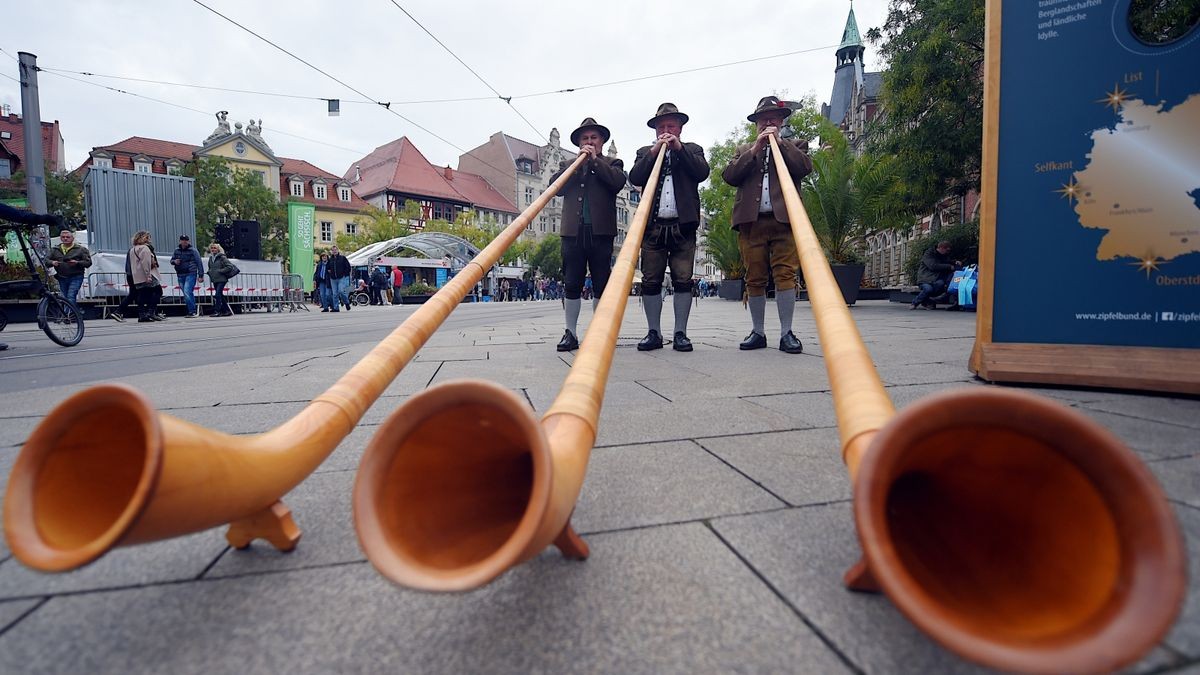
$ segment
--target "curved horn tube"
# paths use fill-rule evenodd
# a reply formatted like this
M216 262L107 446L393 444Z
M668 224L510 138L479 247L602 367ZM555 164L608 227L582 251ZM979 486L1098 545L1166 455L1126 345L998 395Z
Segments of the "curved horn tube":
M854 513L865 560L846 574L850 587L882 590L907 617L939 643L967 659L998 669L1041 673L1110 671L1135 661L1165 635L1180 608L1186 584L1186 562L1177 523L1160 487L1139 459L1112 434L1082 414L1034 396L1013 391L975 388L927 397L896 414L834 280L773 136L772 148L829 373L844 457L854 485Z
M477 588L553 544L569 557L586 558L587 548L570 527L569 520L581 489L596 431L607 378L665 151L660 151L607 286L562 390L539 424L525 401L497 385L475 380L444 383L412 397L389 416L369 444L357 473L352 500L358 538L369 560L384 576L402 585L430 591L458 591Z
M566 182L587 156L581 154L569 169L442 288L333 385L295 417L267 433L249 436L226 435L155 411L146 397L124 385L99 385L68 398L51 411L25 443L10 476L4 502L4 529L10 547L19 561L37 570L52 572L71 570L95 560L113 547L164 539L231 522L228 540L239 548L262 536L284 551L293 548L301 535L279 499L312 472L334 450L444 320Z

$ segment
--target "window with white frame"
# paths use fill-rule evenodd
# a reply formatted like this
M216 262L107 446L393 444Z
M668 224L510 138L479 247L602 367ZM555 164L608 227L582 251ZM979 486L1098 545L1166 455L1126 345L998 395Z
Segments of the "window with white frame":
M534 199L534 187L526 187L525 192L525 203L527 206L532 204Z
M300 181L290 181L290 195L298 197L304 197L304 184Z
M182 175L182 163L178 162L168 162L166 165L167 175Z
M351 198L350 193L350 188L346 187L340 187L338 191L340 201L345 202L350 202Z
M357 231L357 224L354 222L346 222L345 225L345 230L346 234L351 235L355 235Z
M266 178L266 173L263 171L259 171L255 170L251 172L256 175L264 186L267 185Z
M7 179L11 177L11 161L5 157L4 159L0 159L0 178Z
M327 189L325 185L315 184L314 187L314 195L316 199L321 200L325 200L327 197Z
M321 221L319 229L321 243L329 243L333 242L333 223L329 221Z
M141 173L152 173L152 164L149 162L141 161L135 163L135 171Z

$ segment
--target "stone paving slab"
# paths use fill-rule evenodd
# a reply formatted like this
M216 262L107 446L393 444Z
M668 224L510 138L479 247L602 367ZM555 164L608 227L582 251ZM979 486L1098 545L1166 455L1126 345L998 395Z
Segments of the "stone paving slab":
M11 625L43 601L39 599L16 600L4 602L0 602L0 634L4 631Z
M54 598L0 638L0 670L7 672L240 673L319 672L523 673L572 671L681 673L755 671L832 674L848 671L839 659L704 526L695 524L594 536L594 557L585 563L566 561L548 552L482 590L466 594L439 595L400 590L386 582L364 563L271 575L259 575Z
M1200 510L1185 506L1176 506L1175 511L1184 534L1188 551L1189 585L1187 596L1180 617L1166 639L1167 643L1177 651L1192 659L1200 658Z
M716 520L712 526L828 640L866 673L985 673L996 672L964 660L935 643L905 618L884 595L848 592L841 583L842 575L860 556L850 503L826 505ZM1176 663L1179 657L1173 652L1158 647L1126 672L1144 674Z
M731 399L721 402L721 415L714 415L707 407L667 402L645 406L605 406L601 413L597 446L607 446L749 433L767 430L781 430L797 428L795 424L785 416L738 399Z
M849 478L842 461L837 431L833 428L819 429L700 439L697 443L715 454L752 480L791 505L819 504L850 499L852 494Z
M158 583L194 580L228 547L224 537L225 527L186 536L143 545L115 549L95 562L76 571L56 574L48 574L37 572L23 566L14 557L0 564L0 599L17 598L91 590L120 588Z
M1131 448L1145 459L1161 459L1191 455L1200 450L1200 436L1195 429L1178 425L1162 423L1131 416L1094 410L1089 407L1075 406L1078 410L1099 423L1114 433Z
M746 513L779 508L784 504L692 441L597 448L589 461L588 474L572 520L577 532L584 533L695 520L734 513Z
M1182 458L1151 462L1147 464L1154 473L1170 499L1200 509L1200 454Z
M1081 406L1091 410L1108 412L1177 425L1200 429L1200 398L1192 399L1172 398L1156 396L1126 396L1118 398L1111 398L1086 402ZM1200 451L1200 438L1197 439L1196 448Z

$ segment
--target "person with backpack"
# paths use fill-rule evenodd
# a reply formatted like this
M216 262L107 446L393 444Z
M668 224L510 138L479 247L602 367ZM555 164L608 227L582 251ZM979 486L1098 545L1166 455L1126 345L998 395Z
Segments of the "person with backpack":
M209 247L208 274L214 286L214 307L210 317L218 317L233 316L224 295L224 289L228 281L241 272L235 265L229 261L222 246L214 241Z

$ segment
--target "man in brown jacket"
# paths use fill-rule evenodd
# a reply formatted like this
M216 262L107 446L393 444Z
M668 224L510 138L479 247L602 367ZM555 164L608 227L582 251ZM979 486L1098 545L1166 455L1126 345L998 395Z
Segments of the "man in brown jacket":
M764 326L768 269L773 276L776 290L776 302L781 328L780 350L790 354L802 353L803 346L791 331L795 302L796 271L799 266L799 258L770 149L769 136L775 135L786 166L798 190L802 178L813 170L807 141L780 140L779 131L793 112L787 103L769 95L761 99L748 120L756 124L758 133L755 143L740 145L722 175L725 182L737 189L732 216L732 225L738 232L739 249L746 268L746 284L753 331L740 345L741 351L767 347Z
M696 237L700 219L698 185L708 177L710 170L701 145L682 142L679 137L683 126L690 118L671 103L662 103L647 124L656 131L656 143L639 149L629 175L631 184L645 188L660 147L666 146L667 152L659 178L651 214L641 245L642 293L649 333L637 345L639 351L659 349L663 344L660 325L662 306L662 286L666 269L670 267L674 297L673 305L675 322L672 345L674 350L688 352L694 349L685 332L691 306Z
M616 233L616 196L625 185L626 177L622 160L604 157L603 146L610 136L609 130L588 116L570 136L572 142L588 157L559 193L563 200L561 231L561 251L563 266L566 330L557 347L559 352L575 350L579 345L577 325L585 276L590 271L594 293L594 305L599 301L610 276L613 244ZM551 182L558 179L571 163L564 161L559 170L550 178Z

